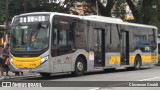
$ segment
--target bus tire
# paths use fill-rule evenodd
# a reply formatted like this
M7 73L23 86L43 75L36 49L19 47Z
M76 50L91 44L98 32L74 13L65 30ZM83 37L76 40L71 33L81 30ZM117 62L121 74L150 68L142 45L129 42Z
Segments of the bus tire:
M45 78L47 78L51 77L51 74L49 73L40 73L41 76Z
M106 72L112 72L116 70L116 68L108 68L103 70Z
M82 57L78 57L76 60L75 65L75 70L72 74L75 76L80 76L84 74L85 68L85 66L86 68L85 63Z
M134 70L134 67L127 67L127 70L131 71Z
M141 58L138 54L135 58L134 64L134 68L135 70L139 70L141 67Z

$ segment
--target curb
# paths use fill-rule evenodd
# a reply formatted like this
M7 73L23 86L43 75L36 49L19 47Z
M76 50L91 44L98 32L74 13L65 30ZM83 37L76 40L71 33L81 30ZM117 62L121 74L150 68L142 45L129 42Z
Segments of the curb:
M155 64L155 66L160 66L160 63L156 63L158 64Z
M33 75L28 75L16 76L10 76L10 78L6 78L4 79L0 78L0 82L2 80L7 80L19 78L18 79L31 77L41 76L38 74L31 74Z

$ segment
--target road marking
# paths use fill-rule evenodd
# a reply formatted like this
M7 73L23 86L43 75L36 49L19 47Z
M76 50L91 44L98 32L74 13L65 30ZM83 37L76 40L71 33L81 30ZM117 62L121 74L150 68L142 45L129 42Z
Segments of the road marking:
M150 78L139 80L137 81L145 81L155 79L160 78L160 77L152 77L154 78Z
M150 78L139 80L138 81L144 81L156 79L160 78L160 77L152 77L154 78ZM123 83L112 85L108 86L111 87L117 86L129 83L127 82L128 83ZM102 88L100 86L99 88L94 88L89 90L98 90ZM136 82L136 81L132 81L135 82ZM132 82L131 80L130 82Z
M92 90L99 90L101 88L92 88L94 89L89 89Z

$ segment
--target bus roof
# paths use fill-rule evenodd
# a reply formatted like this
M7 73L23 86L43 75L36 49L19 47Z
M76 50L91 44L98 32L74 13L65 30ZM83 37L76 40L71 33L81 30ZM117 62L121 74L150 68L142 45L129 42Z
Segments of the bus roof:
M101 22L112 23L124 25L136 26L141 27L153 28L157 29L157 27L150 25L139 24L133 23L125 22L121 19L108 17L101 16L97 16L93 15L94 16L90 15L92 16L83 16L83 19L88 20Z
M99 16L94 15L86 16L82 16L67 14L55 12L33 12L31 13L26 13L18 15L17 16L29 15L42 14L57 15L63 16L74 17L78 18L82 20L96 21L99 22L112 23L124 25L136 26L141 27L153 28L157 29L157 27L150 25L139 24L133 23L125 22L121 19L109 17Z

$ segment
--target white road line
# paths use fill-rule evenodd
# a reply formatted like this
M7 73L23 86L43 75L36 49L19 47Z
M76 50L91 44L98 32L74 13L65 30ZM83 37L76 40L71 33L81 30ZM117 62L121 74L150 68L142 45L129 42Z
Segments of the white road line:
M99 90L101 88L92 88L94 89L89 89L92 90Z
M151 80L155 79L160 78L160 77L152 77L154 78L150 78L139 80L137 81L144 81Z

